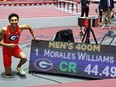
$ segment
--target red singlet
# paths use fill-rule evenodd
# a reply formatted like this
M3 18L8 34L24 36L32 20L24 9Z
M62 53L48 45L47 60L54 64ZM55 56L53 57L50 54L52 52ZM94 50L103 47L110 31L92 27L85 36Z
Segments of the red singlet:
M3 46L3 56L4 66L7 67L11 66L11 61L12 63L11 59L11 56L18 57L18 56L21 51L21 49L17 46L19 45L16 46L12 48L7 47ZM7 30L5 35L3 39L3 42L8 44L12 43L17 44L19 43L20 35L20 30L18 25L15 31L11 31L10 26L7 26Z

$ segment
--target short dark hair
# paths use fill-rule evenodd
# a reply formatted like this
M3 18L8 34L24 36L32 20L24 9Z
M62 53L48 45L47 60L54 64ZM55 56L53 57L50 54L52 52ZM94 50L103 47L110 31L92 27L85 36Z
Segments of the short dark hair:
M13 16L17 17L18 21L19 19L19 15L15 13L11 13L8 17L9 22L10 20Z

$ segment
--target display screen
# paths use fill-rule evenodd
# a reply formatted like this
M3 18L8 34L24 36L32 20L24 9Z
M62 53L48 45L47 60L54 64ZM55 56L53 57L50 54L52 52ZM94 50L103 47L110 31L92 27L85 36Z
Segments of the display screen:
M30 71L34 71L50 73L60 74L74 76L79 76L83 77L99 79L108 78L115 78L116 76L116 47L111 45L105 45L87 44L80 43L64 42L46 41L44 41L32 40L31 46L30 57L29 69Z

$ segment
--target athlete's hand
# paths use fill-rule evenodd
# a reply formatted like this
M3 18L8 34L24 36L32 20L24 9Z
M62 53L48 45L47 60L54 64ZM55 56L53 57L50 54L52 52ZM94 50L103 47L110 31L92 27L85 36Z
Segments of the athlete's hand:
M17 45L19 44L15 44L12 43L7 45L9 48L12 48L16 46Z
M41 39L39 38L34 38L34 40L38 40L41 41Z

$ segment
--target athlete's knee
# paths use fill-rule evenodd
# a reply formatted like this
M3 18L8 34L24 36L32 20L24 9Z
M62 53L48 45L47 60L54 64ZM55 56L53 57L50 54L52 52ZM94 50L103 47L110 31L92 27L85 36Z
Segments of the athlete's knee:
M11 63L4 63L4 67L11 67Z
M27 61L27 58L26 57L22 57L21 60L26 61Z
M5 60L3 61L4 63L4 67L11 67L11 62L12 64L11 60Z
M25 56L24 52L20 52L19 57L19 58L24 59L26 59L26 54Z

